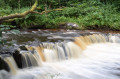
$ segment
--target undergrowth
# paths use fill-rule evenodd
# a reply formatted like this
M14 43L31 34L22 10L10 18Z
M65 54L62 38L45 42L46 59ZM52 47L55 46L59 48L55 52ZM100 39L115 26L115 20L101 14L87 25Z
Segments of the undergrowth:
M84 0L79 3L73 3L72 6L65 6L67 7L62 9L64 10L60 11L55 11L45 14L41 15L37 14L30 14L24 18L19 19L15 19L14 24L21 27L22 28L29 28L35 26L41 26L47 28L58 28L61 23L69 23L67 22L75 23L79 25L79 29L105 29L120 30L120 16L119 7L116 7L117 3L116 5L109 2L104 2L97 0ZM18 9L17 8L13 10L13 9L9 7L10 8L2 9L0 11L0 16L5 16L9 14L16 13L21 13L29 9L31 7L25 7ZM37 12L42 12L40 11L39 11ZM11 24L13 24L12 22Z

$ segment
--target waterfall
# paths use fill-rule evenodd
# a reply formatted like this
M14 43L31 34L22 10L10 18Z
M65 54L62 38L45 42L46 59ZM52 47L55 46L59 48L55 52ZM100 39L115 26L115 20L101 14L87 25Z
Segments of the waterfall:
M22 56L22 64L24 68L28 67L32 67L37 66L39 65L36 57L30 53L23 53Z
M21 57L22 62L21 60L22 64L22 66L23 68L32 67L40 66L41 65L41 61L38 55L38 53L37 55L34 51L34 53L27 51L20 51Z
M73 58L78 58L82 52L82 51L86 49L86 47L90 45L90 44L99 43L105 43L110 41L107 41L106 37L103 35L97 34L99 35L95 34L92 34L94 35L89 35L85 36L75 37L75 40L73 42L69 42L53 43L43 43L38 46L34 46L33 49L39 54L42 61L47 62L55 62L59 61L66 60Z
M12 73L15 74L16 74L17 70L18 69L16 64L12 56L8 57L5 57L4 60L8 65L9 66Z
M96 79L98 75L99 78L97 79L113 79L108 76L109 74L116 79L119 79L118 76L111 75L112 74L108 72L110 71L113 73L116 73L114 72L112 72L112 69L107 69L103 68L107 66L110 68L114 65L117 66L116 63L119 64L118 59L120 59L119 53L120 47L119 43L116 43L119 41L116 39L120 37L110 35L96 34L91 34L87 35L82 35L78 37L74 37L74 40L72 41L67 41L51 43L50 41L49 43L43 42L41 43L37 46L31 46L27 45L22 49L17 49L17 52L14 53L13 56L8 56L4 58L2 57L9 67L11 71L11 73L16 74L15 78L13 76L13 79L23 79L23 78L30 79L49 79L47 78L46 78L45 73L48 77L48 73L50 72L53 74L58 73L62 74L59 76L63 78L55 78L58 79ZM100 70L96 68L99 67L104 70L102 71L100 71ZM113 47L112 45L116 45L118 47ZM117 50L111 50L112 48ZM22 77L21 76L21 75L25 75ZM108 48L109 46L110 48L110 49ZM117 74L118 72L118 71L116 72ZM69 76L64 76L67 75Z

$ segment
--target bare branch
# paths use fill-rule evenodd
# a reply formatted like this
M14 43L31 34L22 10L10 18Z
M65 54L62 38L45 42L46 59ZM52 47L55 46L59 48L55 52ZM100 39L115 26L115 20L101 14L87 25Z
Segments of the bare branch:
M58 9L48 10L40 12L34 11L32 13L40 14L41 15L47 13L54 11L60 11L64 9L58 8Z

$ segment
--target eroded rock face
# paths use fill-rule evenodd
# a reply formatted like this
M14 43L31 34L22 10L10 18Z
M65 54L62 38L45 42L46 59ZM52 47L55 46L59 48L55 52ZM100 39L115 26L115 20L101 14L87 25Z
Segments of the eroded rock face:
M0 70L3 70L10 71L10 69L6 62L4 61L1 55L0 56Z
M16 63L18 67L18 68L22 68L22 58L20 53L17 49L14 54L13 52L13 58L14 58Z

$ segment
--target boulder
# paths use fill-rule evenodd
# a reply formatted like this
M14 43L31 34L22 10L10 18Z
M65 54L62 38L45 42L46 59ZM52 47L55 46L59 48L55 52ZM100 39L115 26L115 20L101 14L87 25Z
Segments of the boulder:
M2 56L0 54L0 70L3 70L10 71L10 69L8 65L4 60Z
M59 28L64 29L78 29L79 27L79 25L75 23L60 23L59 26Z
M20 47L19 45L20 50L26 50L27 52L27 49L25 45L21 45Z
M23 68L22 65L22 57L19 51L17 49L14 54L13 52L13 57L16 62L17 66L19 67L17 68Z
M74 29L78 29L79 25L78 25L74 23L66 23L66 28Z

